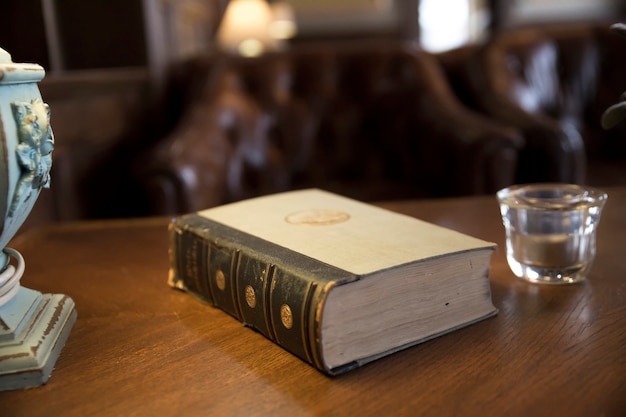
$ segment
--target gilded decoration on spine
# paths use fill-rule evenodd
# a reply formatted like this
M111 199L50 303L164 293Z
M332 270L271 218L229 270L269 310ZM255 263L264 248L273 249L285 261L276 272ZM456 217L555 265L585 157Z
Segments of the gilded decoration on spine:
M291 329L293 325L293 318L291 308L286 304L282 304L280 310L281 321L284 327L288 329Z
M248 285L245 289L245 294L246 302L250 308L255 308L256 304L256 297L255 292L252 286Z
M224 273L222 270L218 270L216 273L216 283L218 288L222 291L224 291L226 287L226 281Z
M50 184L50 172L52 164L52 152L54 148L54 139L50 123L50 113L48 105L37 99L30 102L17 102L11 103L13 114L17 127L19 143L16 147L16 154L21 173L8 215L12 217L20 203L30 199L34 190L39 191L43 188L48 188Z

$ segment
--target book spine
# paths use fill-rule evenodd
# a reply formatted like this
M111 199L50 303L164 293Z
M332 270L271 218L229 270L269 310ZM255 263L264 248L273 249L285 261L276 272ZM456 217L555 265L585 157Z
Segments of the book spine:
M174 220L170 227L170 285L187 291L214 306L221 309L282 347L324 372L334 373L325 367L320 350L320 318L327 291L333 286L352 281L358 278L353 275L294 252L195 215L187 215Z

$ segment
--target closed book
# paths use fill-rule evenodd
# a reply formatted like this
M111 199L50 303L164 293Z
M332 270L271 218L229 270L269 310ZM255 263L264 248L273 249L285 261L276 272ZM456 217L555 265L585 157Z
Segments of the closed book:
M318 189L307 189L254 198L176 217L170 224L170 268L168 281L171 286L184 290L221 309L323 372L332 375L339 374L384 356L494 315L496 311L491 299L489 268L494 244L433 224Z

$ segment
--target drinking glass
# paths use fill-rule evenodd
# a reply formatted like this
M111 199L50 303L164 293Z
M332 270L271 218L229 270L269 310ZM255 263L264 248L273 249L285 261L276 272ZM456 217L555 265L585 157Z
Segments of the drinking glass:
M531 282L551 284L565 284L579 282L585 280L595 257L596 249L596 232L604 205L608 197L605 192L595 188L571 184L549 183L538 183L512 186L498 191L497 195L506 235L506 253L508 264L515 275Z

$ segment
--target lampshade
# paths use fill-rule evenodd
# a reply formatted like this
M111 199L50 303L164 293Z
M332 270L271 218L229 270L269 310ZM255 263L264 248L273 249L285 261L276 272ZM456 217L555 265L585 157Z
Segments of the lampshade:
M279 42L270 35L269 27L273 20L273 14L271 9L267 2L263 0L231 0L226 10L217 34L217 41L220 47L227 51L240 54L246 56L255 56L260 54L267 50L277 49Z
M285 2L276 1L269 4L263 0L231 0L226 10L218 30L216 39L221 49L245 56L257 56L266 51L276 50L282 48L285 40L294 36L297 30L292 6Z

